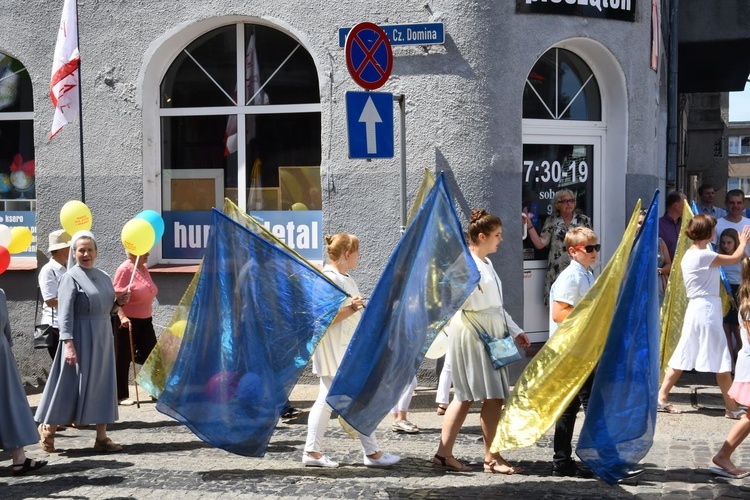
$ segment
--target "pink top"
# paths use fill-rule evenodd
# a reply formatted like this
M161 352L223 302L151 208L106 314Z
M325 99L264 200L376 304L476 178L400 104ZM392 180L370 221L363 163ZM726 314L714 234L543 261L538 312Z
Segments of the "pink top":
M131 286L130 284L131 297L129 301L122 309L125 315L129 318L145 319L152 317L152 302L159 290L153 281L147 268L145 267L136 270L135 277ZM114 276L113 285L116 293L120 294L126 291L130 282L134 269L134 264L127 260L118 267Z

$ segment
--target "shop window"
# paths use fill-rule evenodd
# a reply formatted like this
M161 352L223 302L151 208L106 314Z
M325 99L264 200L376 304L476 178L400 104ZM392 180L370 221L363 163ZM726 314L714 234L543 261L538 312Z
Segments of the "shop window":
M162 248L162 262L187 262L199 259L205 246L204 231L210 220L209 206L222 207L224 197L229 198L265 224L273 232L307 259L320 260L322 255L322 204L320 178L321 146L321 123L318 73L311 56L296 40L279 30L263 25L240 23L214 29L193 41L173 60L160 85L162 209L166 227Z
M33 123L33 98L31 80L25 67L19 60L0 52L0 223L9 226L25 226L31 229L34 239L30 247L23 252L13 255L11 263L12 268L36 268L36 227L35 214L36 208L34 140Z
M750 136L730 136L728 142L728 155L750 155Z
M601 121L602 117L600 90L597 81L590 68L579 56L565 49L553 48L544 54L533 67L527 78L523 96L523 118L538 119Z

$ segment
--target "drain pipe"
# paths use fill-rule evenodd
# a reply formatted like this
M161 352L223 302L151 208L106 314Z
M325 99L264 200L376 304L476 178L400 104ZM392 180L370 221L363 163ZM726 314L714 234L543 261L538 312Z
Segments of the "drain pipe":
M667 99L668 111L667 138L666 193L678 188L684 192L684 186L677 186L678 127L678 115L679 111L678 100L678 42L679 34L678 30L679 0L671 0L669 8L669 36L668 59L668 95Z

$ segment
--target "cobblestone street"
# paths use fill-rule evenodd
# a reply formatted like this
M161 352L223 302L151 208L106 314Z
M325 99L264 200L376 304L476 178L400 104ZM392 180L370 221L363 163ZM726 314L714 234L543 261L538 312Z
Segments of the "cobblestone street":
M120 422L111 427L111 437L125 446L123 453L103 454L93 453L94 429L67 429L59 433L55 442L59 452L49 456L50 465L38 473L16 478L9 473L10 454L0 454L4 467L0 477L0 499L49 498L136 499L251 498L497 498L510 495L519 498L565 499L580 498L750 498L750 480L731 480L715 477L706 469L733 422L722 417L724 413L712 407L720 401L718 389L711 385L711 378L695 374L685 374L673 393L672 401L686 413L679 415L659 414L654 447L643 462L648 471L630 482L611 487L596 479L561 478L550 476L551 434L546 435L536 446L506 453L505 458L525 470L514 477L482 473L481 435L478 418L479 404L475 404L456 445L456 456L472 463L475 473L448 473L431 468L430 460L438 445L441 417L436 416L433 390L418 390L409 418L422 429L418 435L393 434L387 417L376 434L383 449L402 455L402 462L390 469L364 468L358 441L351 440L336 421L331 422L324 443L325 451L342 466L337 469L305 468L300 461L306 433L307 411L298 418L280 423L263 460L240 457L205 445L185 427L158 412L150 401L140 407L120 407ZM316 396L317 386L299 385L292 395L292 404L306 411ZM743 444L735 455L738 465L750 466L750 446ZM31 457L45 457L38 445L27 447ZM28 398L34 406L38 395Z

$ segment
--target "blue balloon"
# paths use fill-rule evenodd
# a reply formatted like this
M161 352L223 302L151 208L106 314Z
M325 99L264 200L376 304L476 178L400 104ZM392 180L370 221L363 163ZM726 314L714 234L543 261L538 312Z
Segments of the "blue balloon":
M156 236L154 244L160 241L164 233L165 227L164 221L161 215L157 212L153 210L144 210L134 217L146 220L153 228Z

